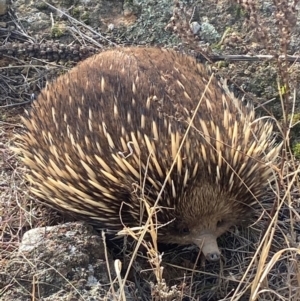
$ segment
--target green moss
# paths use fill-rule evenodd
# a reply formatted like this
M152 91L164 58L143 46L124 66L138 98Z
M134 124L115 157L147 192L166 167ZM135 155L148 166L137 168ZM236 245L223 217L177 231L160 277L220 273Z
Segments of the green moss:
M299 136L300 130L300 112L298 112L292 115L290 113L288 116L288 122L291 122L292 127L290 131L290 143L292 146L292 151L296 159L300 159L300 134Z
M48 9L48 5L44 2L41 1L36 4L36 8L40 10L47 10Z
M83 22L88 25L90 24L90 16L89 12L84 12L83 14L82 12L81 18L82 22Z
M76 7L74 7L71 11L71 16L75 18L75 19L79 19L80 15L81 15L81 11L80 8Z
M244 19L247 16L248 12L244 9L243 8L240 4L233 4L231 7L230 5L229 12L236 17L234 18L238 20L240 19Z
M300 122L300 112L298 113L296 113L293 115L292 124L294 124L298 122ZM291 120L292 115L290 113L288 116L288 120Z
M296 159L300 159L300 143L295 143L292 149L292 150Z
M224 32L219 42L215 43L212 44L212 49L217 50L221 50L223 46L223 42L227 35L232 32L232 31L231 27L227 27Z
M59 38L64 35L65 31L66 30L62 27L58 25L54 25L51 30L51 37L54 38Z
M220 62L216 62L218 63L216 64L218 69L227 68L229 64L229 62L227 61L218 61Z
M62 0L62 5L65 6L69 7L73 5L77 5L78 4L78 0Z
M0 110L0 119L3 123L4 122L7 120L7 116L4 110Z

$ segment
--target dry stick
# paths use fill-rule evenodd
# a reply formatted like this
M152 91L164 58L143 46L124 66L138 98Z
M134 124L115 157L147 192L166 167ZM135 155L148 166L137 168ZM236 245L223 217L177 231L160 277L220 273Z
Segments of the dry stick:
M8 31L9 33L14 32L22 36L27 38L30 42L34 42L35 40L34 38L27 34L26 30L20 21L18 17L16 17L13 13L9 12L9 15L11 20L19 30L19 31L14 30L12 31L11 32L9 28ZM6 39L7 41L7 38Z
M78 41L79 41L78 36L77 38L76 33L81 37L84 42L84 44L86 44L85 42L86 40L93 44L95 44L96 48L99 49L103 48L103 45L99 44L96 40L79 30L76 25L72 25L74 26L68 26L67 28L74 38ZM116 46L116 44L113 45ZM111 41L110 43L112 43Z
M300 62L300 56L296 55L297 56L287 55L280 55L278 58L272 55L208 55L210 56L206 56L206 59L213 62L220 61L256 61L275 60L283 60L291 62ZM198 53L198 55L202 56L204 55L196 52L196 57Z
M300 56L296 55L280 55L278 58L272 55L208 55L199 52L195 52L196 58L200 59L200 57L204 57L208 61L212 62L223 61L253 61L251 62L260 61L284 60L293 63L300 62ZM111 44L117 47L118 45L114 43L95 31L91 28L73 18L66 13L62 12L65 15L72 21L83 26L89 30L93 33L99 36L100 38L105 40ZM68 27L71 32L80 34L82 38L87 40L91 43L95 44L96 48L99 49L103 46L94 40L94 39L72 27ZM4 50L4 55L9 48L5 44L0 46L0 55ZM32 45L40 44L35 42L30 41ZM52 6L53 5L47 4L54 9L59 10ZM20 46L24 43L21 43L20 45Z
M65 16L70 20L72 20L75 24L79 24L90 31L91 32L98 36L102 39L106 41L115 46L117 46L117 44L111 41L96 31L94 30L89 26L77 20L61 10L60 10L54 6L43 0L43 2L51 8L59 12ZM99 47L101 47L100 43L99 45L98 43Z
M214 76L214 74L213 73L210 77L208 82L203 92L196 108L187 128L177 152L169 171L167 175L160 191L158 195L155 203L152 208L156 208L161 197L165 187L169 179L175 165L177 161L177 159L186 139L187 135L191 128L194 120L199 109L203 99ZM152 216L149 216L146 223L143 231L137 243L136 248L137 249L139 248L146 233L149 226L150 225ZM122 294L127 277L128 279L129 272L134 260L134 256L132 256L128 266L128 268L124 277L124 280L123 285L120 290L120 294ZM153 209L152 214L155 212Z
M110 265L108 257L106 241L105 232L103 231L101 231L101 235L103 243L105 258L106 262L106 266L110 283L110 287L112 291L113 295L116 295L116 293L114 289L112 277L110 270Z

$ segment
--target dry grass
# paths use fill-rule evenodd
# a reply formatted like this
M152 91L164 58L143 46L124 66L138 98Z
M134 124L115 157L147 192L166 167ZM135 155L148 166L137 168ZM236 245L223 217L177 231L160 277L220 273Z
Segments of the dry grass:
M121 274L121 261L115 260L116 281L112 278L111 283L118 283L120 290L118 299L125 301L125 288L129 281L129 270L134 270L135 277L141 279L135 283L139 296L146 300L180 300L188 296L192 300L275 300L300 300L300 192L299 177L300 164L290 154L289 138L293 117L282 123L277 122L278 128L285 142L285 150L282 154L282 160L277 170L277 181L271 184L264 201L261 212L257 214L257 221L248 229L234 229L219 239L223 257L219 264L205 263L199 259L199 253L189 248L168 249L163 253L159 252L155 215L157 208L150 208L145 202L145 207L150 217L144 228L124 229L122 233L132 237L137 242L135 250L130 255L130 260L125 274ZM60 220L56 212L39 205L30 195L28 186L24 179L25 170L20 161L9 149L13 142L14 133L21 130L20 116L23 109L11 105L6 99L0 110L0 238L0 275L6 271L5 267L10 259L17 251L24 231L34 227L49 225ZM42 61L40 66L33 66L15 59L16 66L10 68L29 68L25 77L16 72L14 77L1 77L6 86L7 96L29 102L34 85L39 90L44 84L46 69L49 65ZM7 283L0 291L0 296L18 285L17 279L14 283ZM151 282L151 295L147 294L139 281ZM286 111L285 94L282 99L283 116L294 115L293 111ZM61 73L61 66L52 63L51 67L55 74ZM141 244L146 251L146 257L142 257L138 251ZM296 92L292 96L292 109L296 104ZM96 40L91 44L99 46ZM0 65L0 71L7 67ZM14 81L20 83L15 86ZM137 266L142 267L135 271ZM115 291L112 285L111 292ZM83 40L85 35L80 35ZM282 125L288 123L288 127Z

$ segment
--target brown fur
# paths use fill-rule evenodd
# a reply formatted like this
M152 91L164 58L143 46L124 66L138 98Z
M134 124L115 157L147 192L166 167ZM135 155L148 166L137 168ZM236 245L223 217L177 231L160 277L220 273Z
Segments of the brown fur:
M137 226L142 218L144 222L148 215L141 211L141 197L153 206L161 189L197 105L210 79L210 75L204 66L196 63L195 59L172 51L155 48L126 48L106 51L86 60L43 90L25 122L28 131L21 138L20 149L31 172L29 177L33 184L35 193L53 206L78 214L98 227L120 230L124 225ZM253 107L244 105L226 90L214 77L204 96L170 177L159 201L158 222L162 224L175 220L159 230L162 241L184 244L195 243L201 247L204 236L211 235L214 239L233 226L248 218L257 198L262 195L272 172L268 163L275 160L279 149L274 147L271 139L272 125L255 119Z

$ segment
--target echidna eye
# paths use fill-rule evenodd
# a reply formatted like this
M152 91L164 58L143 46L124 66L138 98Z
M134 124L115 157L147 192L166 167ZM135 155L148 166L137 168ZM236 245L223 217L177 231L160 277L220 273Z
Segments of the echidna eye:
M189 228L186 227L182 229L182 233L184 234L188 234L189 232Z
M217 228L223 227L226 223L224 220L219 220L217 223Z

